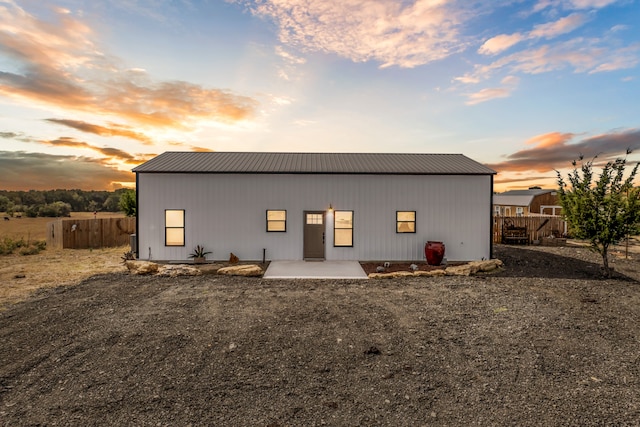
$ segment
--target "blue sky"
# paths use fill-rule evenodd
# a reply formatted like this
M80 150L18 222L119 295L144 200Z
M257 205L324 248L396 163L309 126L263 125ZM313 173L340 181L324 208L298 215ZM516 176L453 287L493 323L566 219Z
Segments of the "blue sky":
M115 1L50 0L0 0L0 166L1 189L42 189L59 188L112 189L133 184L132 167L167 150L462 153L499 171L494 185L498 191L536 186L555 187L555 169L564 169L581 154L604 161L622 155L628 147L640 151L639 97L640 3L633 0L536 0L530 1L378 0L127 0Z

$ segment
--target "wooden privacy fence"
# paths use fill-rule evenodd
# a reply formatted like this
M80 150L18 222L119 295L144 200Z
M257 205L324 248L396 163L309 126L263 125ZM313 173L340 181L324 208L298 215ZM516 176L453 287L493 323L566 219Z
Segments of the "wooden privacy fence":
M556 238L565 236L567 231L566 221L561 216L523 216L517 217L493 216L493 243L531 243L535 240L541 241L544 239L552 236ZM524 235L524 239L509 240L508 236L515 236Z
M62 219L47 223L47 247L54 248L60 248L81 249L122 246L130 244L130 235L135 233L136 221L135 217L124 217L120 218L78 219Z

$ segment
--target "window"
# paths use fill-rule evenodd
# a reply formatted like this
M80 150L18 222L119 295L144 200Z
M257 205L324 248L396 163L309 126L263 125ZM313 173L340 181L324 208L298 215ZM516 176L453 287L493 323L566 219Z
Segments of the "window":
M524 208L522 207L516 207L516 216L523 216Z
M336 211L334 213L334 246L353 247L353 211Z
M310 224L321 225L323 224L323 214L313 213L307 213L306 216L306 224Z
M416 211L396 211L396 233L416 233Z
M266 210L266 226L267 232L286 232L286 210Z
M185 210L165 210L165 246L185 246Z

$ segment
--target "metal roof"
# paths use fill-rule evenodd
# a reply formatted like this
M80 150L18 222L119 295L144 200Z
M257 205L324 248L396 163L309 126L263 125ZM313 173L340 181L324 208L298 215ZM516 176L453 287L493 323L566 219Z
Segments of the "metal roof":
M493 195L493 204L503 206L530 206L531 202L533 201L534 195L508 195L504 194L497 194Z
M398 154L376 153L301 153L255 152L166 152L132 169L137 173L213 173L316 174L392 174L475 175L493 175L495 171L461 154Z
M499 195L508 196L535 196L553 192L558 190L548 189L535 189L531 189L517 190L512 190L501 193Z

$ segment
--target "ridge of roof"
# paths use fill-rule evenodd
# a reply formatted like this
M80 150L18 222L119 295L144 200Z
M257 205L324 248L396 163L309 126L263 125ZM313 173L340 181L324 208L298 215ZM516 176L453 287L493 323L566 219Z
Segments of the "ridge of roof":
M461 154L431 153L318 153L296 152L193 152L167 151L134 168L132 172L169 173L258 173L273 174L277 173L346 174L459 174L492 175L496 172L484 165Z

